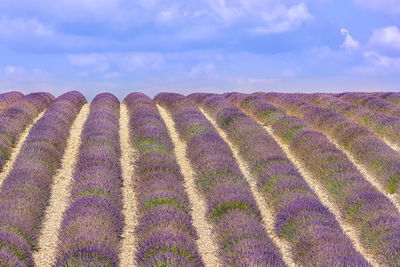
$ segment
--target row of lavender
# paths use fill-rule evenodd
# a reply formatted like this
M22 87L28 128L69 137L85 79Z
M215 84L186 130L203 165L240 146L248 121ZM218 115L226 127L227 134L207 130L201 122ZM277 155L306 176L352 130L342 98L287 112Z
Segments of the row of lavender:
M132 144L138 152L135 176L133 177L138 201L138 226L136 230L138 241L136 259L138 266L202 266L203 262L199 255L196 243L197 234L193 226L190 213L191 209L186 191L183 185L184 180L174 154L174 146L169 136L167 127L162 119L154 102L148 97L140 93L134 93L126 97L124 101L129 111L130 121L130 139Z
M383 137L400 147L400 119L396 117L392 117L381 113L376 113L334 97L321 97L315 98L313 94L302 98L323 107L328 106L328 109L320 109L312 106L319 118L317 119L321 130L323 130L351 153L353 157L366 166L370 172L380 179L388 193L397 193L400 185L400 154L396 153L393 149L384 143L377 135ZM329 123L323 119L330 116ZM329 116L327 110L331 110ZM371 131L375 131L376 135ZM315 101L312 101L313 97ZM354 122L348 119L354 120Z
M32 252L36 246L42 218L50 196L52 178L61 164L61 160L71 126L81 107L86 101L79 92L69 92L55 99L45 113L32 128L24 143L11 171L2 184L0 195L0 263L4 266L33 266ZM25 103L17 107L15 113L22 116L21 121L28 121L29 117L45 107L51 100L53 96L46 94L33 94L22 98L18 103ZM27 102L21 102L26 98Z
M375 112L335 97L321 94L312 94L308 95L301 95L301 99L315 105L306 104L299 99L293 100L297 103L291 112L303 117L308 121L317 127L350 152L354 158L367 167L369 171L381 179L382 186L390 193L396 193L400 184L400 155L380 139L383 138L400 147L400 119L396 117L392 117L385 114ZM313 115L309 111L313 108Z
M12 92L8 92L1 94L0 95L0 113L2 113L4 111L11 105L17 101L24 96L22 93L14 91L10 91Z
M257 180L257 187L265 198L267 203L272 207L276 216L275 223L275 230L278 236L289 242L295 262L302 266L368 266L368 264L354 248L351 242L341 229L335 218L320 201L310 188L279 146L260 124L237 108L222 96L195 94L192 97L215 119L218 124L226 133L239 150L240 154L246 161L252 173ZM256 113L265 106L257 106Z
M17 92L13 98L14 92L11 97L6 95L5 99L11 98L11 101L19 98L6 108L0 115L0 172L10 157L12 149L22 133L33 121L54 99L52 95L45 93L34 93L21 97Z
M342 99L354 104L359 105L368 109L375 112L383 113L387 115L396 117L400 118L400 106L391 102L385 100L384 98L388 94L383 94L377 95L365 93L343 93L334 96Z
M196 103L181 95L167 93L156 96L155 101L168 110L174 119L175 126L182 139L186 141L187 148L186 152L196 175L196 184L207 204L207 218L214 227L214 231L220 250L220 258L225 265L232 266L283 266L284 262L276 246L268 236L262 224L260 212L253 197L249 186L238 166L229 147L219 135L217 131L196 106Z
M118 266L119 242L123 227L122 202L121 188L122 184L120 160L119 123L119 115L120 103L116 97L107 93L96 95L91 104L89 114L81 134L81 144L71 187L70 204L64 214L59 233L59 239L56 266Z
M395 92L390 93L378 92L373 93L359 92L344 92L346 93L333 94L329 94L342 99L354 104L360 105L373 111L383 113L391 116L400 117L400 93L393 93Z
M392 92L393 93L389 93L379 94L379 97L394 104L400 105L400 93Z
M361 242L378 260L386 265L400 265L400 217L394 205L382 194L369 184L342 152L335 147L322 133L310 129L306 122L296 117L287 116L284 111L267 102L264 97L235 94L226 96L235 104L259 120L272 128L273 132L285 142L308 171L313 174L313 179L318 179L329 193L331 198L338 207L342 217L358 231ZM294 98L283 98L274 102L285 103L284 106L291 107L297 103ZM279 97L277 94L272 97Z
M373 106L378 106L380 101L387 102L379 98L368 98L366 103L368 108L366 108L361 105L350 103L340 98L324 94L305 94L301 95L303 100L320 107L329 109L342 115L349 120L352 120L371 131L369 135L375 134L388 141L396 145L400 146L400 118L382 113L377 112L378 108L373 108ZM389 103L390 106L398 106L393 104Z

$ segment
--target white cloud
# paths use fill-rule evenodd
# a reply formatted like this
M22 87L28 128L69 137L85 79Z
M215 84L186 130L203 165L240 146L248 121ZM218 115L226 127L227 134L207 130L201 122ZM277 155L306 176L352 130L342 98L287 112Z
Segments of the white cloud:
M400 57L393 57L385 56L373 51L369 51L364 54L367 60L371 63L377 68L381 68L392 71L400 71Z
M360 53L354 54L354 59L358 59L361 60L359 65L352 68L356 73L370 75L374 76L379 75L386 75L392 73L396 73L400 72L400 30L395 25L374 30L369 39L368 43L362 45L352 37L347 29L341 29L341 34L346 38L341 47L349 51L360 50Z
M282 0L208 0L186 1L164 0L142 0L138 1L118 0L66 0L50 1L46 0L26 1L20 0L7 6L0 2L0 9L13 10L26 10L60 23L80 21L91 22L112 25L118 30L131 28L137 26L155 22L159 24L167 24L173 23L184 27L179 27L179 32L183 28L196 26L200 27L211 25L215 29L233 26L241 28L249 28L258 33L272 33L288 31L297 28L304 22L312 18L304 1L291 5Z
M399 0L353 0L353 2L354 2L360 6L386 13L391 14L400 14L400 5Z
M292 30L300 26L304 22L313 18L309 12L307 6L304 2L294 5L288 6L277 0L250 0L246 1L234 0L230 1L220 0L208 0L211 9L210 11L216 19L222 21L225 26L237 23L241 23L249 25L250 32L251 31L258 34L266 34L283 32Z
M3 37L19 37L22 35L26 36L27 35L32 35L36 36L41 37L49 36L53 34L53 30L48 26L42 23L35 18L31 19L19 18L14 18L2 17L0 20L0 35Z
M189 77L195 77L207 75L208 77L216 73L215 65L211 63L200 63L195 65L191 68L191 69L189 73Z
M8 81L12 82L13 81L19 81L17 82L24 81L37 82L41 82L49 80L50 76L48 72L44 70L39 68L35 68L31 69L20 66L10 65L8 65L0 69L0 80Z
M97 71L104 72L108 70L109 66L108 61L106 56L102 54L92 53L88 54L72 54L68 55L68 59L71 64L71 65L81 67L88 67L92 68Z
M300 71L301 73L301 68L297 67L293 67L295 68L287 68L283 70L281 75L283 76L281 77L288 78L293 78L299 75Z
M387 53L399 52L400 54L400 29L396 26L391 26L383 28L375 30L374 30L372 35L370 38L369 43L370 47L374 48Z
M281 4L277 5L275 11L271 12L265 12L262 16L263 20L265 24L260 27L256 27L252 29L255 33L264 34L273 33L277 33L289 31L299 27L302 23L309 20L313 18L313 17L309 12L305 3L301 3L297 5L294 5L289 8Z
M86 54L72 54L68 55L68 60L71 65L79 68L79 75L83 76L87 76L95 72L102 73L105 78L113 78L120 77L123 73L127 73L141 71L152 71L161 69L165 64L165 59L163 54L155 53L90 53Z
M156 21L160 23L169 23L178 18L179 14L179 8L175 6L165 9L160 11L156 16Z
M131 70L142 69L159 69L164 63L164 59L162 55L157 53L136 53L129 56L128 57L127 68Z
M7 74L12 74L18 71L19 69L18 67L12 66L6 66L4 69L4 73Z
M359 49L360 45L358 41L354 40L354 39L349 33L347 29L343 29L343 27L340 31L341 33L345 38L345 39L342 45L342 48L344 48L351 51L351 50L355 50Z

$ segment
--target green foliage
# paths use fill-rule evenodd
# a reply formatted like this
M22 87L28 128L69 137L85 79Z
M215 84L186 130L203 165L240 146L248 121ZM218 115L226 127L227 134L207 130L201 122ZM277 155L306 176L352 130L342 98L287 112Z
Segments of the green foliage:
M298 239L298 231L296 227L296 223L291 219L288 219L287 221L282 228L282 229L280 232L281 235L285 238L290 240L297 239Z
M346 210L347 215L349 219L350 220L354 220L356 218L359 213L362 206L362 204L354 202L355 203L350 204Z
M9 160L11 155L9 151L4 147L0 147L1 153L0 155L3 160Z
M228 128L232 122L234 122L236 119L245 117L247 115L243 114L236 114L225 118L222 122L222 127L224 128Z
M141 149L140 152L142 154L144 154L150 152L160 152L166 154L171 155L172 151L171 153L170 149L165 147L164 145L160 144L153 144L155 145L150 145Z
M297 127L294 127L285 132L283 136L284 141L289 142L295 137L299 130L300 130L304 127L299 126L295 126Z
M386 175L388 166L388 163L383 160L379 158L375 159L370 159L369 165L378 175L382 175L382 176Z
M226 202L218 205L213 208L210 215L211 220L215 221L215 220L219 218L230 210L235 210L237 209L247 211L254 214L258 217L258 215L251 206L250 206L246 203L239 201L236 201L232 202Z
M76 252L65 262L64 262L62 266L67 267L78 267L82 266L89 267L104 267L113 266L110 261L110 260L103 256L95 254L96 253L90 253L90 258L91 256L92 263L85 261L86 257L83 256L88 256L87 253Z
M167 204L175 207L183 211L185 211L184 206L180 203L176 201L173 199L165 198L156 198L146 201L144 204L145 209L148 210L152 209L157 206L160 205Z
M326 186L328 190L332 195L334 198L341 202L343 201L343 195L341 191L342 190L341 185L336 179L332 178L324 177L322 180Z
M0 130L0 135L3 135L7 141L9 145L10 144L13 148L15 146L15 142L13 137L9 134L5 132L1 131Z
M81 192L75 199L77 199L86 196L93 195L102 196L113 199L113 197L107 192L103 190L99 189L92 189L90 190L86 190Z
M12 232L21 237L26 241L32 250L36 249L35 248L35 246L28 236L19 228L17 226L9 224L5 224L5 225L0 226L0 231Z
M250 104L250 103L256 99L257 98L253 96L249 96L251 97L247 97L241 104L241 108L242 106L243 108Z
M144 254L145 261L147 261L154 256L160 253L170 252L176 255L178 255L187 259L192 262L195 261L195 257L187 250L177 246L175 247L159 247L149 250L148 249L145 255ZM161 265L159 266L163 266L165 265Z
M233 171L228 169L224 169L226 170L216 170L211 172L205 173L200 173L197 175L198 179L197 178L198 183L202 188L203 189L207 191L207 190L212 184L212 182L216 176L223 175L230 176L233 178L231 179L240 178L240 175Z
M8 248L14 255L18 257L21 261L26 262L27 260L27 256L24 252L24 251L15 246L13 246L9 243L5 242L1 240L0 241L0 250L4 248Z
M388 193L392 194L396 193L397 188L397 184L399 183L400 178L400 174L396 174L395 176L391 177L389 182L387 186L387 189Z
M373 117L373 113L371 113L373 112L369 113L361 118L360 123L363 126L367 126L370 122L368 121L372 118L370 117Z
M279 110L269 110L267 109L257 114L258 119L265 123L266 122L273 123L283 116L285 115L285 113Z
M187 133L186 134L188 137L189 140L191 138L198 134L209 131L209 126L204 124L205 123L199 123L197 124L193 124L189 127L186 130Z

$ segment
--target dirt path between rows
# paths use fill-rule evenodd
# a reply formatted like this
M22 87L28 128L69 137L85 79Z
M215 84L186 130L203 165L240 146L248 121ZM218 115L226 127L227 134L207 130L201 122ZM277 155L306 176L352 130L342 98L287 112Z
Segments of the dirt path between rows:
M297 160L295 154L291 152L288 145L287 145L277 136L273 132L271 128L267 126L263 126L264 128L277 143L285 153L287 157L297 169L312 190L318 197L323 205L326 206L335 217L339 224L342 230L349 238L352 242L355 248L371 265L376 266L380 266L377 260L371 255L368 252L363 246L359 238L359 234L356 228L346 222L342 216L340 211L336 204L331 199L329 196L329 192L324 188L322 184L314 179L312 174L305 168L301 162Z
M326 135L330 142L335 145L337 149L341 151L347 156L350 161L357 169L370 184L374 187L381 193L387 197L397 209L397 210L400 214L400 196L398 193L394 194L388 194L384 188L384 186L383 182L376 178L376 176L372 174L365 168L363 164L359 163L359 161L352 156L347 150L343 148L336 142L328 136Z
M296 266L296 265L292 257L291 249L288 243L277 236L276 232L274 230L274 226L275 222L274 218L276 217L271 207L267 204L265 199L262 195L257 188L255 179L250 172L247 166L247 163L243 160L235 146L229 140L227 136L223 130L218 126L214 119L209 116L203 109L200 109L205 116L212 124L216 129L219 134L223 139L230 147L235 159L239 166L239 168L250 186L251 191L260 210L262 217L262 223L264 228L269 236L280 251L282 256L283 260L287 266Z
M33 253L33 257L35 262L35 266L42 267L52 266L56 259L58 240L58 233L61 226L62 216L69 204L70 199L70 185L73 179L73 173L78 156L81 140L80 136L89 113L89 104L85 104L81 109L70 129L70 133L62 160L61 168L59 169L53 179L49 204L46 209L44 218L38 241L38 250Z
M33 123L26 128L20 136L18 142L17 140L16 146L12 149L11 153L10 158L6 163L3 168L2 172L0 174L0 188L3 183L5 179L8 175L12 168L16 159L19 154L23 144L29 133L34 124L44 115L45 111L44 109L34 120Z
M134 175L134 166L138 154L131 144L130 140L129 123L129 117L127 108L125 104L122 104L120 108L120 134L121 156L121 164L123 184L122 190L123 198L123 207L122 212L125 218L125 223L122 236L120 253L119 257L120 261L120 266L123 267L137 266L135 256L137 249L135 234L135 229L138 223L137 212L137 201L133 183Z
M174 144L177 161L181 168L182 173L184 176L185 181L184 185L188 193L190 203L192 207L192 218L193 224L198 234L199 238L197 242L199 253L203 260L206 266L212 267L221 266L221 265L217 257L218 246L212 233L212 227L206 219L206 210L207 206L204 199L198 191L195 185L195 175L186 156L186 145L180 138L175 128L175 124L170 114L161 106L157 105L161 116L167 126L171 138Z

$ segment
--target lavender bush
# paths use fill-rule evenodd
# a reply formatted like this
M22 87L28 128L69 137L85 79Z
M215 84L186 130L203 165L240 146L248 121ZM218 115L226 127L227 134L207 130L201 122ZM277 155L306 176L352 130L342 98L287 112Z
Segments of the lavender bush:
M231 266L284 266L281 255L266 233L262 226L260 212L251 193L250 189L237 164L229 147L223 140L212 125L198 109L195 103L181 95L175 94L160 94L155 97L156 102L168 109L173 117L176 127L182 139L186 140L187 146L186 153L196 173L196 183L208 205L207 214L208 219L214 227L214 231L219 243L220 256L224 264ZM232 226L227 231L223 231L229 222ZM239 225L248 225L246 231Z
M80 149L75 171L74 170L71 192L70 204L63 216L59 237L59 242L57 255L56 266L118 266L119 240L123 230L122 200L121 188L122 184L120 161L119 126L119 101L114 95L103 93L96 96L91 104L90 112L82 132Z
M353 118L357 116L359 107L334 97L326 96L310 95L312 96L303 96L304 99L309 99L309 101L325 108L321 108L305 103L303 110L293 111L301 115L309 122L325 133L348 150L356 159L362 163L383 182L388 193L396 193L398 189L400 178L400 155L383 142L382 140L362 125L368 126L372 124L376 126L376 131L388 137L387 133L391 133L392 139L398 139L400 130L400 119L392 117L390 120L377 120L372 118L388 116L383 114L379 115L369 115L371 112L366 111L366 116L358 116L360 125L352 121L341 115L342 114L352 114ZM340 114L334 112L342 110Z
M385 100L390 102L394 104L400 105L400 93L394 92L390 92L392 93L386 93L378 96Z
M357 104L362 106L372 111L385 114L391 116L400 118L400 106L392 103L381 98L377 96L372 96L368 94L366 95L361 95L361 97L360 98L358 93L350 93L342 95L341 94L340 98L349 102L353 104Z
M374 105L381 105L378 103L374 103L373 99L376 99L378 102L385 101L379 98L374 98L369 97L365 100L372 100L368 102L369 107L366 108L361 105L350 103L341 99L321 94L313 94L311 95L304 95L303 98L308 101L321 107L328 108L333 110L348 118L357 122L361 125L367 128L382 138L396 145L400 145L399 137L400 139L400 118L382 113L376 110L370 110L373 109L377 109L372 107ZM361 98L359 103L364 103L361 101L365 98Z
M8 107L4 112L0 114L0 169L1 171L10 157L11 150L15 145L19 137L29 124L33 122L34 118L48 106L54 98L52 95L45 93L33 93L20 98Z
M14 91L9 91L11 92L8 92L0 94L0 113L1 113L9 107L9 106L17 101L24 96L22 93Z
M25 141L9 175L5 179L0 190L0 247L2 251L0 259L18 266L33 266L32 252L35 248L42 218L50 196L52 178L61 164L61 159L69 133L68 130L71 126L82 105L85 101L81 94L79 102L68 97L79 93L69 92L53 101L43 116L33 127ZM22 116L26 115L26 121L32 116L28 115L37 113L51 101L52 96L45 94L34 94L24 97L12 107ZM65 120L61 118L60 113L68 114ZM5 113L11 114L8 108ZM17 105L22 101L23 105Z
M353 247L351 242L342 231L332 214L324 207L279 146L260 124L236 107L223 97L211 94L207 96L195 94L190 97L197 101L227 134L229 138L239 149L239 153L246 161L251 172L257 180L257 187L276 214L275 223L275 229L278 235L289 242L296 263L303 266L331 266L335 265L368 266L368 264L363 258ZM265 103L246 105L245 106L253 110L253 114L257 114L257 118L284 116L284 112L276 108L267 109L269 105ZM255 233L248 231L251 226L244 221L233 225L233 220L228 220L221 228L222 235L231 235L226 233L238 228L250 235Z
M400 264L400 241L398 237L400 233L400 217L394 205L388 200L386 196L380 193L371 185L367 182L342 152L335 147L323 134L310 129L306 122L296 117L282 116L275 120L259 121L270 126L276 135L286 142L299 160L313 176L321 182L329 193L332 200L337 204L342 217L359 231L359 237L363 245L384 265L393 266ZM258 116L250 112L247 107L257 105L267 107L266 103L271 107L271 111L276 110L276 107L268 103L266 98L282 107L287 107L288 111L314 109L295 97L288 97L284 95L263 93L250 96L229 96L233 103L256 117Z
M136 257L137 263L141 266L178 266L182 264L186 266L204 266L196 245L197 234L192 224L190 213L191 209L186 191L183 185L183 177L174 155L174 147L166 126L162 119L154 102L144 94L134 93L127 96L124 101L128 108L130 119L130 137L132 143L139 153L136 163L136 173L134 179L136 192L138 197L139 217L139 224L136 230L136 235L139 239Z

